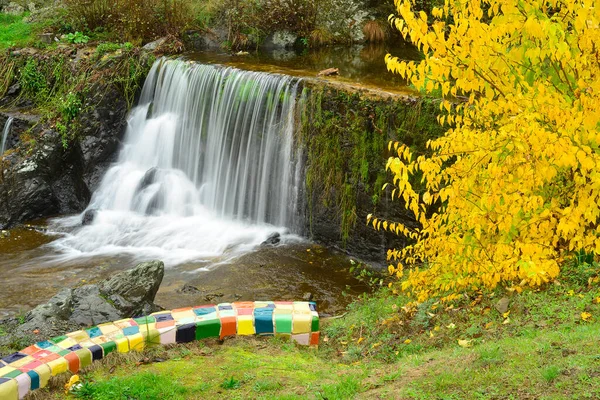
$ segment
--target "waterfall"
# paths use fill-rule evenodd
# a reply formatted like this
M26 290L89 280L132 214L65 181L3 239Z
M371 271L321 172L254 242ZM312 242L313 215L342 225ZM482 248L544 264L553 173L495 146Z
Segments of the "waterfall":
M0 156L5 152L6 148L6 143L8 136L9 135L11 126L14 119L13 117L8 117L4 127L3 132L0 143Z
M255 247L275 232L285 234L298 225L298 186L300 178L298 156L294 150L294 117L298 78L199 64L185 61L160 59L154 64L145 83L138 105L130 114L123 147L115 165L109 169L91 200L88 210L94 210L95 217L91 225L76 228L52 244L65 258L113 254L129 254L142 258L158 257L170 265L215 257L233 249L242 251ZM78 216L54 221L57 229L74 228L82 219Z

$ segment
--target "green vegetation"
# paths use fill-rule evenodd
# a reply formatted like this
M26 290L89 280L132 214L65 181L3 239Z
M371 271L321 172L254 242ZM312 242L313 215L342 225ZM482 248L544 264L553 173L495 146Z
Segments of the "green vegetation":
M18 16L4 14L0 14L0 50L11 47L22 46L28 44L31 40L32 35L34 31L34 27L25 21L26 15Z
M39 51L34 55L0 55L0 71L4 73L0 81L0 96L4 94L11 85L18 82L21 88L20 95L13 100L16 104L28 100L42 117L42 123L52 124L59 133L64 147L68 147L70 142L77 139L76 134L79 114L94 106L94 100L91 96L99 90L91 90L99 85L105 88L114 86L121 92L129 107L133 106L136 93L140 90L147 72L154 61L153 57L146 55L142 57L142 53L128 43L117 45L120 52L102 60L98 60L99 56L113 48L111 44L105 44L97 49L94 55L80 60L77 64L71 63L67 54L55 49ZM33 146L36 142L34 137L21 139L23 143L28 142Z
M430 99L424 98L413 103L393 99L386 101L379 99L371 99L358 93L353 94L343 91L330 88L317 88L305 90L305 103L301 117L301 126L300 139L306 146L308 154L306 176L306 182L308 191L309 209L313 209L317 202L328 208L338 210L340 225L341 239L345 242L351 237L353 228L357 222L357 196L360 191L371 197L373 210L377 207L382 193L381 189L387 178L381 161L388 154L386 146L389 140L401 140L416 151L424 152L427 140L438 137L443 129L435 122L439 111L437 103Z
M154 347L141 354L122 356L112 353L95 369L82 376L83 386L75 395L86 399L153 398L304 399L398 398L409 399L453 399L550 398L554 399L597 398L600 394L598 371L600 360L597 344L600 321L582 318L582 313L588 312L595 315L600 311L600 296L596 276L583 286L577 283L583 273L572 263L569 277L540 291L504 292L497 290L463 298L452 306L430 301L417 306L407 305L410 300L386 288L373 295L365 295L354 302L343 317L323 320L320 349L300 347L276 338L242 338L227 340L222 344L210 340L165 348ZM62 398L62 393L43 390L40 394ZM505 311L498 304L503 297L509 300Z

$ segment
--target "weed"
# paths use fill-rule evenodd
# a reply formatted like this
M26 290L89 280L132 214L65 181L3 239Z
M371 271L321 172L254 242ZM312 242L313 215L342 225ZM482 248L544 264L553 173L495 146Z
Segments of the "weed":
M553 381L559 376L561 372L560 368L554 365L544 368L541 372L541 374L544 380L549 383Z
M66 35L65 39L68 43L79 44L84 44L88 42L90 38L82 33L78 31L74 33L70 33Z
M30 58L20 72L20 76L19 81L23 91L28 97L33 98L42 99L46 97L48 91L46 78L39 70L38 63L34 58Z
M236 389L240 388L241 384L240 380L236 380L233 376L228 379L226 379L221 383L220 387L227 390Z

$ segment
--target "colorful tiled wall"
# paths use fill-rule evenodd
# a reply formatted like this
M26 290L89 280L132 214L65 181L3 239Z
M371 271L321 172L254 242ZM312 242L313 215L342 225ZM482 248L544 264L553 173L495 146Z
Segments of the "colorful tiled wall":
M287 337L302 345L317 346L319 341L319 319L315 302L237 302L186 308L158 312L141 318L125 319L74 332L35 344L0 360L0 399L5 400L21 399L30 391L47 386L50 377L69 371L73 374L112 352L142 351L146 346L189 342L206 338L222 338L235 335L273 335Z

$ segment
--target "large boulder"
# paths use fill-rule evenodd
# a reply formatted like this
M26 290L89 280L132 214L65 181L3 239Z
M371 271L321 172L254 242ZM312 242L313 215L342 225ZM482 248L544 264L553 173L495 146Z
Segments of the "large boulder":
M146 315L162 309L153 302L164 275L164 265L162 261L152 261L139 264L135 268L116 274L111 278L98 284L91 284L72 289L68 288L62 290L47 302L38 306L26 314L23 324L18 324L14 321L4 321L0 323L8 334L0 338L0 345L13 342L15 337L33 337L35 333L35 341L63 334L70 331L125 318Z

